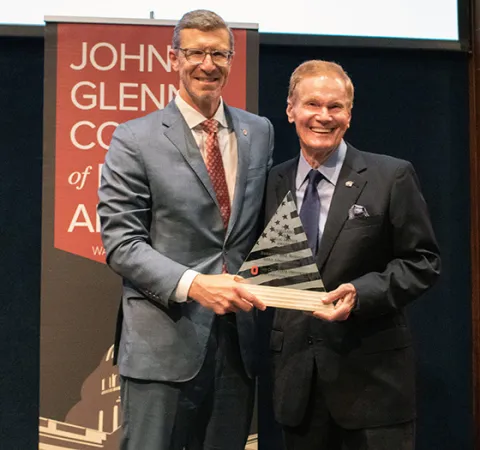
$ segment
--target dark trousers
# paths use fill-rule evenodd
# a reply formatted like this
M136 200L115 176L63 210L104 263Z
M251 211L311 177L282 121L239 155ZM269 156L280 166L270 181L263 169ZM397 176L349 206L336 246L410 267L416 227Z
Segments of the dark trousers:
M413 421L394 425L361 429L345 429L336 424L330 415L326 405L321 387L315 375L314 378L312 392L306 414L301 424L296 427L283 427L285 446L287 450L415 450L415 425Z
M253 410L254 392L254 381L246 376L240 353L235 316L230 314L216 317L209 340L206 357L200 372L190 381L181 383L159 382L121 377L121 392L123 415L121 450L202 450L243 450L247 439Z

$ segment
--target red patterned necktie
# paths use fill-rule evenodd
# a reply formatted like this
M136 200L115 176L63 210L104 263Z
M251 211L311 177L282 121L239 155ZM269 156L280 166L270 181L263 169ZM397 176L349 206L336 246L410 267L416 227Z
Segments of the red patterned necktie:
M219 145L217 133L218 131L218 122L214 119L210 119L203 122L201 125L203 129L207 134L205 145L205 164L217 197L225 230L227 229L231 211L230 201L223 163Z

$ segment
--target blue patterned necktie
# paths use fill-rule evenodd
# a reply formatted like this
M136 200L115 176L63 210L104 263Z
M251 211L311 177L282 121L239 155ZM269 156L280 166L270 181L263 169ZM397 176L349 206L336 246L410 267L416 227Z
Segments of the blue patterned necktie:
M321 173L313 169L307 174L308 181L300 213L300 218L310 247L314 256L316 255L318 248L319 226L320 204L317 188L318 184L323 177Z

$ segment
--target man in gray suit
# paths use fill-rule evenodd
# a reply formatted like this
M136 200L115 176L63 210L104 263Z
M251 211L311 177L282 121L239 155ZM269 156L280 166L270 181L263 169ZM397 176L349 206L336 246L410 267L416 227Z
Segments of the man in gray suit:
M268 220L289 190L294 194L302 221L328 294L324 303L336 305L331 310L319 311L309 315L296 311L276 310L270 341L274 368L274 407L276 419L283 427L287 450L413 450L415 408L414 355L404 308L432 286L440 272L439 251L415 171L409 162L383 155L360 151L342 139L350 125L354 90L351 80L339 65L324 61L309 61L300 65L291 76L287 108L288 121L295 125L301 148L299 156L272 169L268 179L266 206Z
M255 242L265 183L273 148L273 128L268 120L226 105L220 97L229 75L234 52L233 34L223 20L213 12L199 10L185 14L175 28L170 59L174 70L179 72L180 86L177 97L162 110L120 125L115 131L103 168L98 207L108 265L123 278L123 292L117 339L117 356L120 374L123 415L122 450L244 449L252 414L254 391L254 307L264 309L265 305L244 289L234 275Z

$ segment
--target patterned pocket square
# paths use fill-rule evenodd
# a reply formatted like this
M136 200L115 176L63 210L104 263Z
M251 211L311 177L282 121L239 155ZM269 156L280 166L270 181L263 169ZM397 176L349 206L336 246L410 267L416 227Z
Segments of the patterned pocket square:
M369 214L365 207L361 205L353 204L350 208L348 212L348 219L350 220L355 218L364 217L369 217Z

